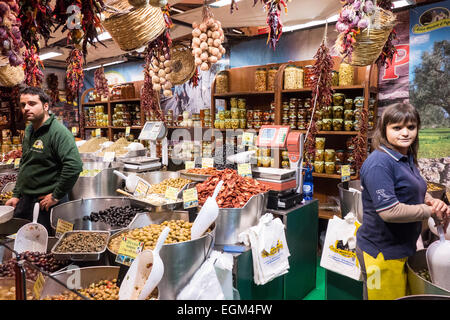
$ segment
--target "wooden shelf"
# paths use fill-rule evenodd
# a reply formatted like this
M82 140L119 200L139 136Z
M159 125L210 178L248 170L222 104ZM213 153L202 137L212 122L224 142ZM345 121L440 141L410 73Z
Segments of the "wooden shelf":
M323 178L338 179L340 180L341 179L341 175L337 174L333 174L319 173L314 172L312 173L313 177ZM358 177L354 176L350 176L351 180L354 180Z
M273 91L255 91L251 92L233 92L217 94L213 94L213 97L218 99L219 98L225 98L237 96L245 96L264 95L273 95L276 93Z
M109 126L109 128L114 129L126 129L126 127L122 126ZM130 126L130 129L141 129L144 127L142 126Z
M335 215L339 217L341 217L341 214L335 213L337 212L327 210L319 209L319 213L318 215L320 219L332 219Z
M109 102L107 101L99 101L97 102L86 102L82 103L83 106L88 105L86 106L91 106L101 104L106 104Z
M131 99L126 99L114 100L110 100L109 103L111 104L116 103L133 102L140 102L141 99L139 98L133 98Z
M362 85L341 86L333 86L332 89L336 91L345 90L362 90L364 89L364 85L360 84ZM301 88L299 89L284 89L280 92L285 93L297 93L306 92L310 92L313 90L310 88ZM376 90L376 88L374 87L369 88L372 90Z
M168 129L196 129L196 128L199 129L205 130L209 129L213 129L214 128L208 127L193 127L195 126L189 127L173 126L167 126Z
M85 126L85 129L96 129L98 128L103 129L107 129L110 127L106 126L108 127L100 126Z
M358 131L318 131L317 135L357 135L358 133ZM300 132L305 133L308 131L306 130L291 130L291 132Z

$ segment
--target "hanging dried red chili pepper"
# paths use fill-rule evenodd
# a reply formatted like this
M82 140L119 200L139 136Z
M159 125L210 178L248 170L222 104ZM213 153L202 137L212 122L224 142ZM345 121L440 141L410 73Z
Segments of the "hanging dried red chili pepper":
M95 70L94 75L94 85L95 89L97 92L97 94L107 97L109 96L109 93L108 82L105 75L103 66Z
M198 68L196 66L195 71L193 75L189 81L189 83L193 86L191 87L196 87L198 86L199 78Z
M84 77L83 68L83 55L81 51L74 48L70 53L66 60L67 64L66 77L66 89L67 101L73 102L75 100L83 86Z
M354 143L355 148L353 152L353 156L355 163L355 167L356 175L359 177L361 167L367 156L368 138L368 106L365 102L361 111L359 120L360 128L357 135L352 140L353 145Z
M47 76L46 80L48 89L49 89L50 94L49 94L51 99L53 103L54 104L58 102L59 102L59 91L58 87L59 87L57 74L53 73L51 73Z
M41 87L43 81L44 75L41 69L44 68L40 59L39 58L36 48L32 46L25 50L24 55L24 64L25 82L28 86Z
M282 4L284 8L286 14L287 12L287 5L284 0L258 0L254 0L254 6L260 1L264 4L265 10L267 13L267 24L269 27L269 32L267 42L271 48L272 47L275 50L277 44L281 36L283 26L281 20L280 13L282 9L281 6Z

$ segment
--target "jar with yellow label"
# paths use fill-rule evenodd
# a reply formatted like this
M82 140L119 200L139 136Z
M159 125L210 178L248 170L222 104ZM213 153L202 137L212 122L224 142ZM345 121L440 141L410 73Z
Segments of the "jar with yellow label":
M216 81L215 85L216 85L215 89L216 93L220 93L219 94L223 93L227 93L229 89L229 83L228 72L226 71L220 71L216 77Z
M285 68L284 73L284 89L290 90L291 89L297 89L297 83L298 71L296 66L294 65L289 65Z
M345 95L342 93L334 93L332 97L333 101L333 105L336 106L343 106L345 99Z
M267 74L267 90L269 91L273 91L274 89L275 80L278 69L277 67L270 67Z
M335 162L325 162L325 173L328 174L334 174L335 172Z
M239 119L240 113L239 114L239 109L237 108L232 108L231 111L231 119Z
M319 173L323 173L324 169L324 163L325 165L324 161L314 161L314 172Z
M353 121L351 120L345 120L344 123L344 127L345 131L352 131L353 129Z
M336 118L334 119L333 120L333 130L336 131L342 131L343 129L343 127L344 123L342 118Z
M326 141L325 137L316 137L315 140L315 146L316 150L319 149L323 150L325 147L325 141Z
M343 111L343 107L340 105L337 105L333 106L333 118L341 118L342 120L344 112Z
M232 130L233 129L239 129L240 123L239 119L231 119Z
M238 108L238 99L234 97L233 96L230 100L230 108Z
M335 159L335 150L333 149L325 149L324 154L324 161L327 162L333 161L334 163Z
M324 161L324 150L322 149L316 149L315 152L314 160L317 161Z
M247 121L244 117L244 119L239 119L239 128L241 129L245 129L247 125Z
M333 126L332 119L322 119L322 130L325 131L332 131Z
M220 121L222 120L218 120L218 119L214 121L214 126L216 129L220 129Z
M354 67L346 63L341 63L339 69L339 85L342 86L349 86L353 85L354 73Z
M239 100L238 98L238 103L237 107L240 109L246 109L246 99L242 98L240 98Z
M267 89L267 70L264 68L257 68L255 72L255 91L259 91L259 92L268 90Z

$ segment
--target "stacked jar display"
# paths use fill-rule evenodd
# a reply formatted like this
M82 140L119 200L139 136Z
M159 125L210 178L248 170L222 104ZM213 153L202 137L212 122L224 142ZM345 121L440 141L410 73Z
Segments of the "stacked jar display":
M257 108L253 110L247 110L246 114L247 122L247 128L250 129L259 129L264 125L269 125L274 124L275 120L275 103L271 102L269 111L266 107L260 108L262 109Z
M337 150L329 148L326 148L326 137L316 137L315 149L314 158L314 172L318 173L335 174L341 174L341 169L342 165L350 165L350 173L351 175L355 174L355 165L353 155L354 145L352 137L349 137L346 142L346 149L339 149Z
M102 105L96 105L93 107L89 107L86 119L87 119L87 126L93 126L104 127L108 126L108 115L104 113L104 106Z
M292 130L298 129L301 130L306 130L308 126L309 121L311 118L311 99L309 98L304 99L298 98L290 98L289 102L285 101L282 106L282 125L289 125Z
M289 65L285 68L284 73L284 88L285 90L289 90L302 89L304 86L304 72L303 68L295 66L296 65Z

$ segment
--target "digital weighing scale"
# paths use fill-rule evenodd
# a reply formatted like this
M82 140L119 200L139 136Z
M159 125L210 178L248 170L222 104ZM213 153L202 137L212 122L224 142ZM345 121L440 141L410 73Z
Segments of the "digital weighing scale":
M135 161L127 161L132 159L127 159L125 167L134 170L140 170L145 171L152 170L156 170L161 168L161 162L163 166L168 166L168 151L167 128L163 121L147 121L142 129L138 138L140 140L145 140L149 141L150 149L150 157L145 157L131 158ZM157 158L156 145L157 141L161 141L162 147L162 161L156 164L155 159L160 160ZM157 164L160 166L157 169Z
M158 170L161 168L161 163L158 158L144 157L136 157L132 158L128 158L121 161L124 163L124 171L134 172L139 173Z

